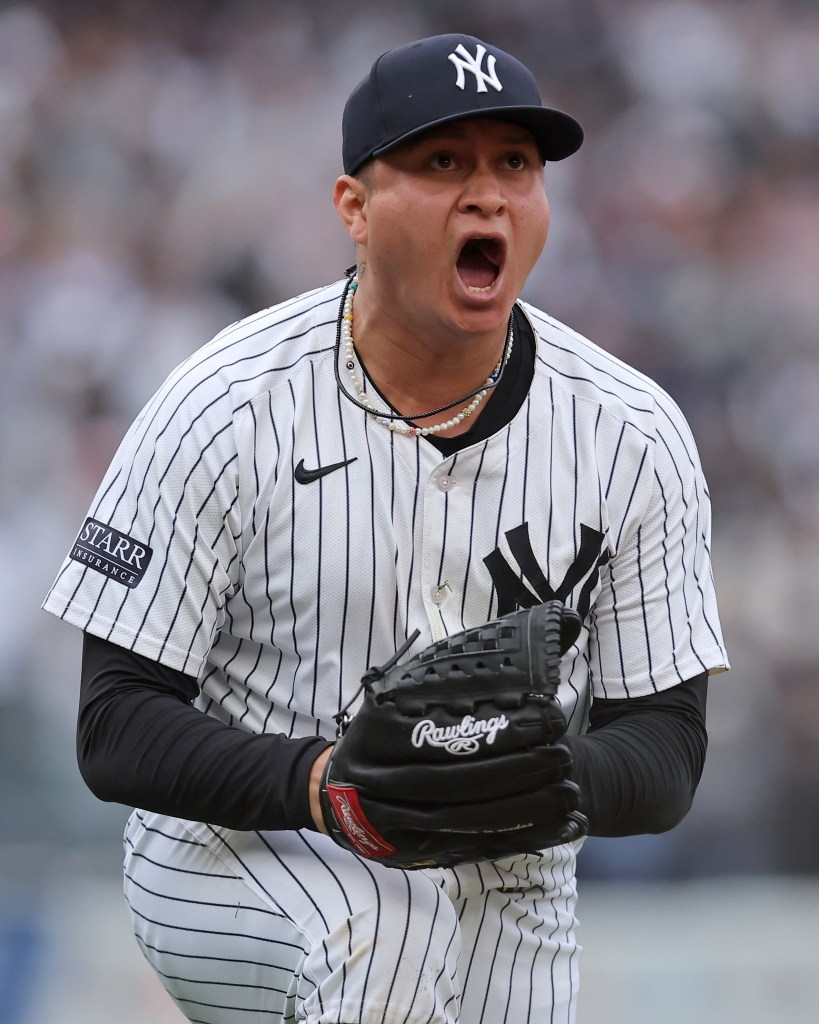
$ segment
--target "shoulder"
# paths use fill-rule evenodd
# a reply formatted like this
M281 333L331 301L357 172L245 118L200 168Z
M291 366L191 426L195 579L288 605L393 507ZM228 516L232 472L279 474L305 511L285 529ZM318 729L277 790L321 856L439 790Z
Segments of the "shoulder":
M162 383L131 426L123 450L131 456L135 451L164 453L166 458L176 460L184 450L221 452L235 443L232 437L238 421L256 400L299 376L301 367L308 368L314 360L331 359L334 348L340 299L344 283L340 281L275 305L230 325L177 366Z
M548 380L550 386L578 403L588 403L602 413L631 426L652 439L659 433L668 432L676 435L687 444L691 441L689 428L684 415L672 397L654 380L548 314L525 302L519 302L520 306L532 325L536 340L535 371Z
M248 316L228 326L176 368L165 383L165 388L200 402L214 400L220 394L236 408L292 376L299 366L332 351L335 344L340 299L345 282L338 281L287 300Z

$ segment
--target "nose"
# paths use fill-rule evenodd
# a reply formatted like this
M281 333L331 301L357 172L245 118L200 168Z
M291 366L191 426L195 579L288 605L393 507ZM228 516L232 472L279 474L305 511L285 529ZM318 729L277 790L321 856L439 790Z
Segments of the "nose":
M504 211L507 203L502 184L492 168L485 166L477 165L466 179L461 194L459 206L462 212L477 212L486 216L496 215Z

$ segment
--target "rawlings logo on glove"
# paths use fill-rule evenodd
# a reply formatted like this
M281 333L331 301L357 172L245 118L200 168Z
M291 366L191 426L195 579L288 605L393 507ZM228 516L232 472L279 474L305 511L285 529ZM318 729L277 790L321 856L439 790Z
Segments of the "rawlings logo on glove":
M325 766L320 793L324 824L335 841L363 857L406 868L491 860L538 851L586 835L588 822L578 810L580 793L571 777L571 754L560 742L567 724L556 698L562 654L576 641L581 625L578 614L555 600L504 616L436 643L402 664L397 664L418 633L384 666L369 671L363 679L364 701L355 717L339 714L339 737Z
M509 726L509 721L505 715L496 716L486 720L476 720L472 715L466 715L460 724L446 727L439 727L430 719L423 720L414 727L412 737L412 745L419 748L425 743L435 746L443 747L451 754L464 755L476 752L483 737L489 745L493 742L498 731Z

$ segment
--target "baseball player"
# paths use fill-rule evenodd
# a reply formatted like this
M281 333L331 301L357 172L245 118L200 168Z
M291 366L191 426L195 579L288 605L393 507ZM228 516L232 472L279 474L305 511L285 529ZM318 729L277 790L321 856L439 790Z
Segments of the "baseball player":
M125 834L125 890L139 946L187 1019L210 1024L270 1019L326 1024L566 1024L574 1020L578 988L575 865L585 834L616 836L669 830L687 813L704 764L706 678L727 667L712 580L709 499L693 440L680 410L656 384L518 297L549 233L543 164L572 156L583 134L573 117L543 105L532 73L506 52L470 36L444 34L382 54L348 99L343 118L343 168L332 197L355 249L355 266L342 279L230 325L172 373L133 423L103 481L43 607L84 631L77 757L94 794L135 807ZM420 694L432 674L450 714L445 725L401 686ZM561 637L548 658L539 649L554 607ZM477 677L494 695L491 716L473 696ZM519 725L519 707L535 701L538 725ZM405 744L389 714L415 722ZM547 665L558 663L557 697L548 696Z

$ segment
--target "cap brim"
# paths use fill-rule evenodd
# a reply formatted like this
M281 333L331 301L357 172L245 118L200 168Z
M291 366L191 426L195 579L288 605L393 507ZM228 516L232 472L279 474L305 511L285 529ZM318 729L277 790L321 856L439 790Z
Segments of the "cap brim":
M511 106L507 107L496 107L453 114L427 123L406 133L373 151L373 156L378 156L416 138L441 125L455 121L470 118L488 118L496 120L505 120L520 124L529 130L536 139L542 158L546 161L558 161L570 156L580 148L584 137L583 129L577 121L569 115L556 109L532 106Z

